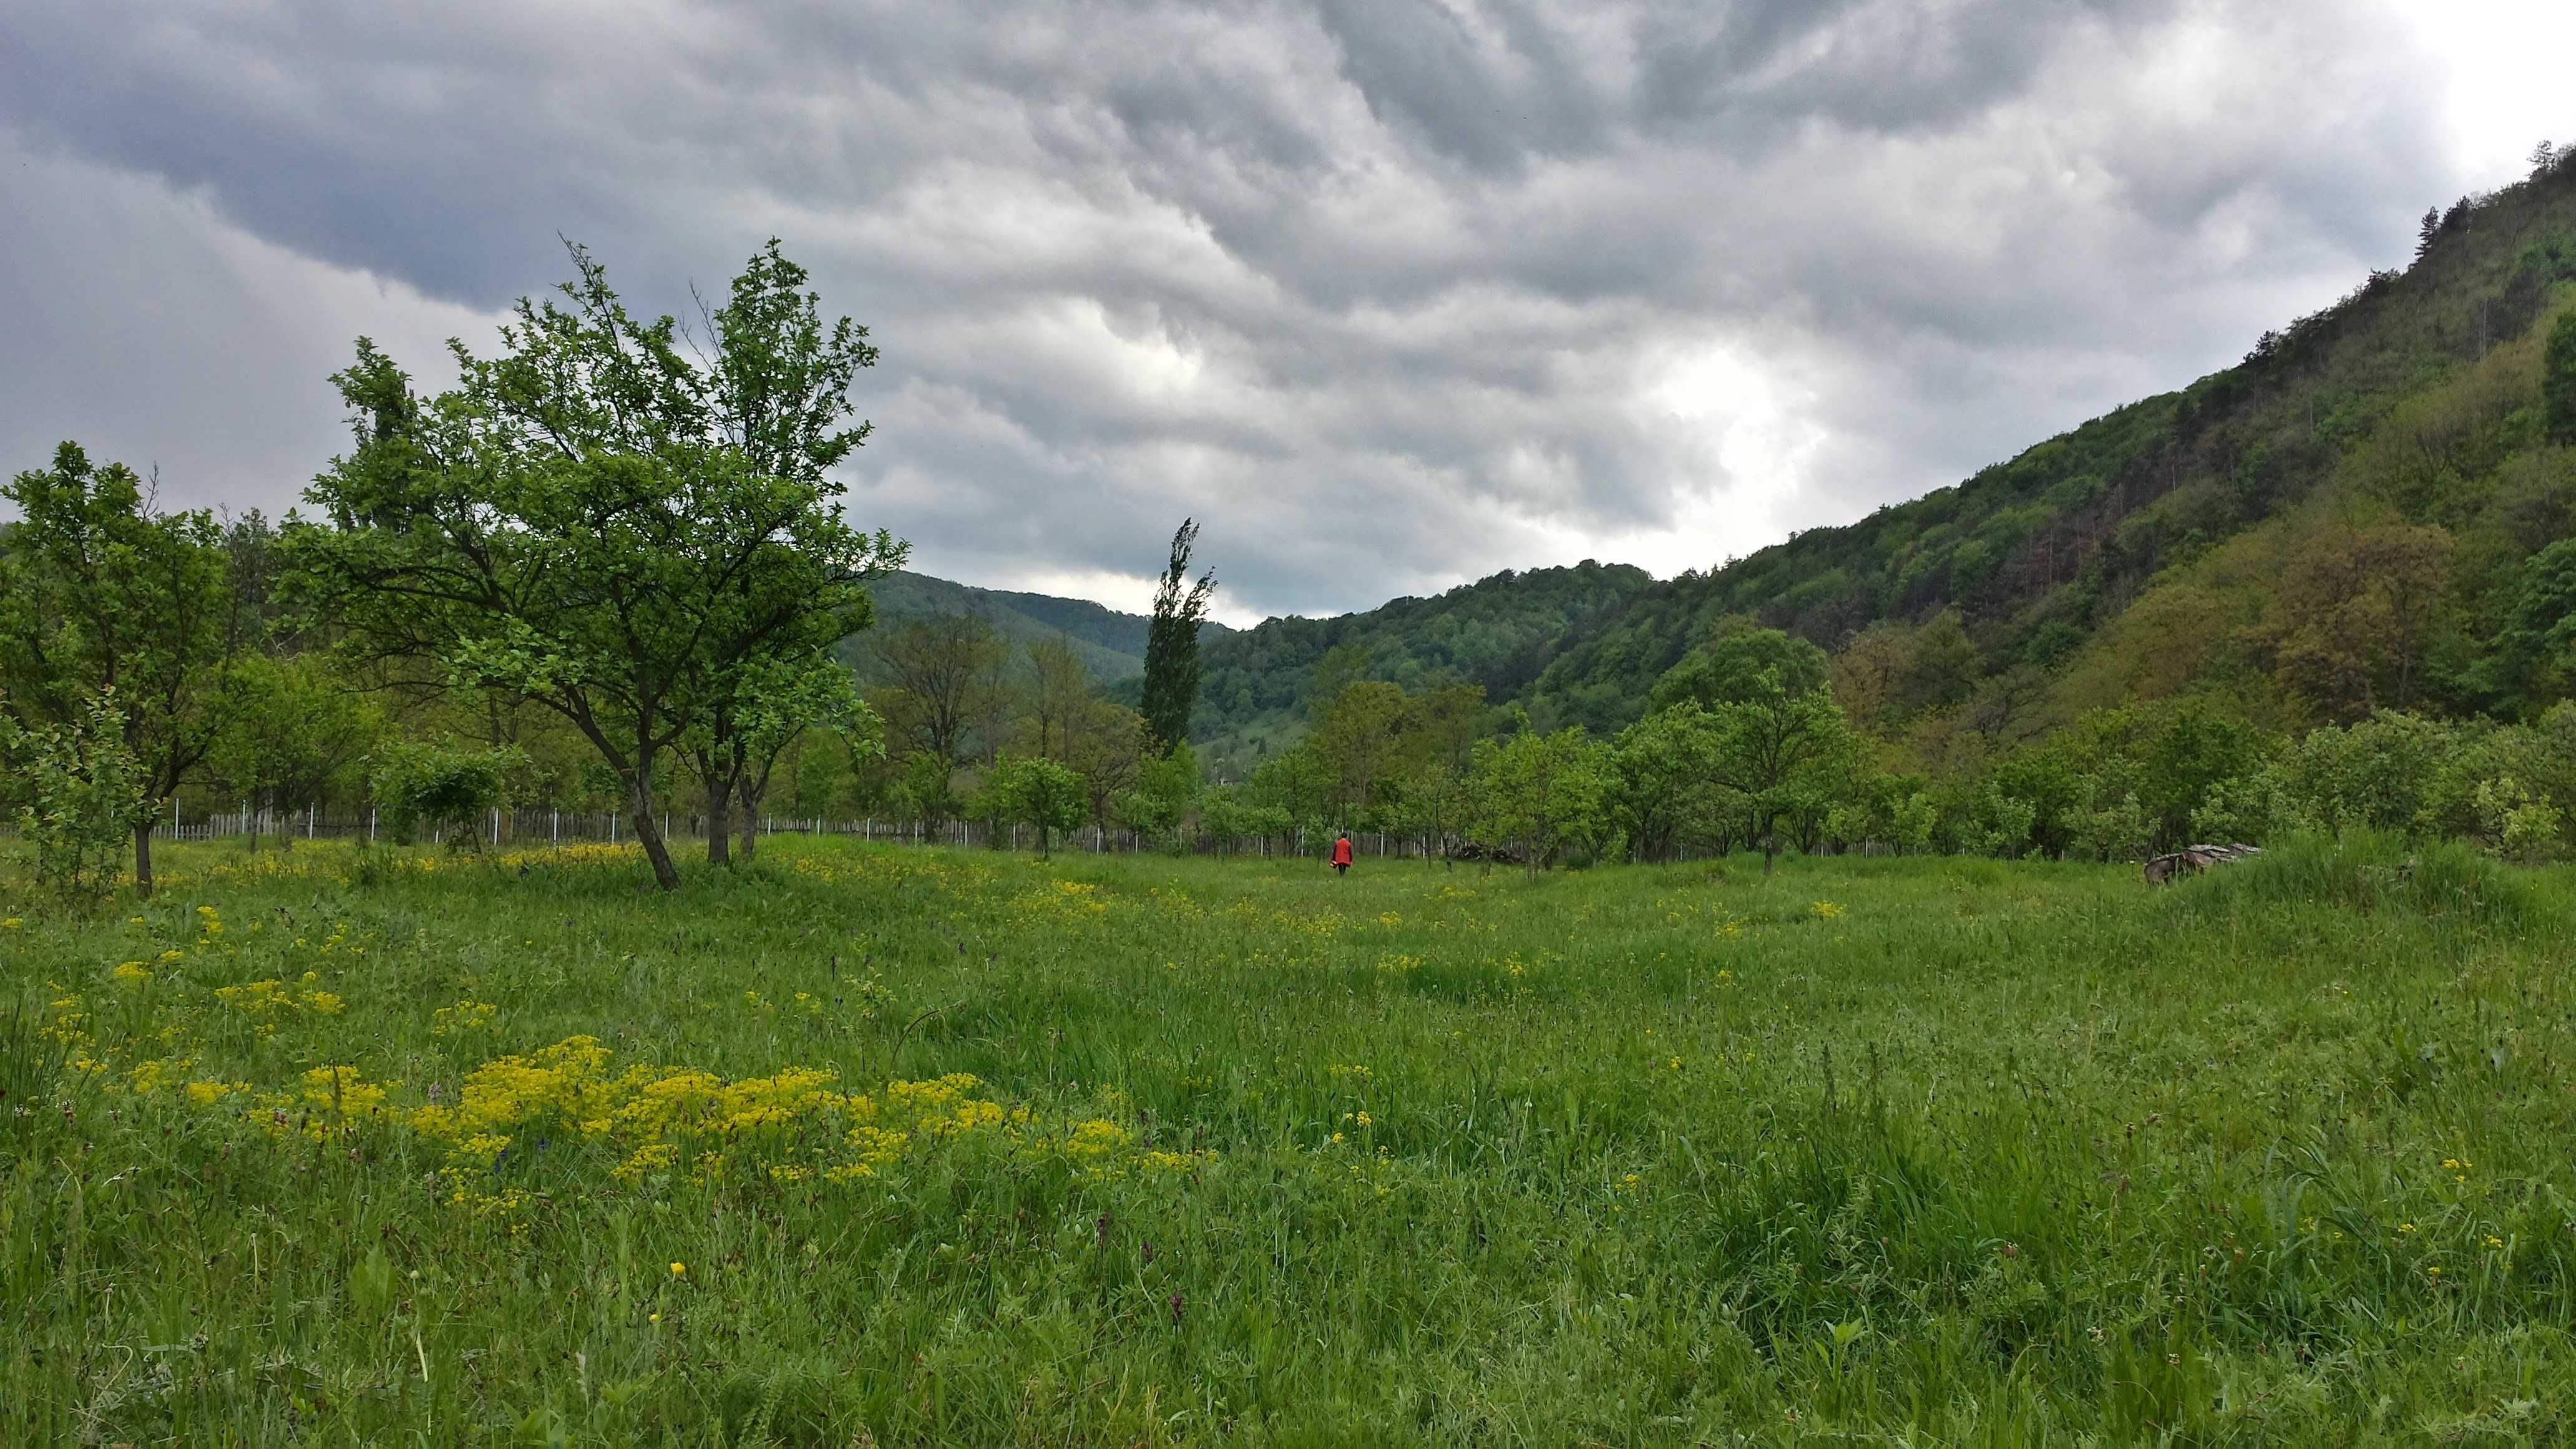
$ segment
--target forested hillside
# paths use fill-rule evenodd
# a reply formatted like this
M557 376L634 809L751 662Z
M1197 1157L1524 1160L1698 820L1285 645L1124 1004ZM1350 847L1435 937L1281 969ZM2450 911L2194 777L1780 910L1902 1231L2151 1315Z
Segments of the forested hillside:
M2528 181L2428 213L2412 265L2370 274L2341 302L2260 338L2241 364L2099 418L1964 481L1845 527L1813 530L1724 567L1649 587L1569 631L1524 697L1541 718L1612 729L1642 714L1652 685L1721 616L1744 613L1838 654L1837 687L1861 723L1891 737L1969 724L1990 736L2028 738L2097 705L2207 692L2256 718L2286 727L2359 717L2378 707L2527 714L2564 692L2555 670L2533 670L2500 629L2527 580L2526 560L2576 527L2576 458L2546 421L2542 381L2547 324L2566 311L2576 268L2576 167L2562 150L2538 159Z
M1296 734L1310 698L1330 698L1345 681L1387 681L1415 691L1451 682L1482 685L1493 699L1515 695L1537 675L1530 663L1575 626L1647 590L1654 582L1641 568L1585 561L1576 566L1505 572L1426 598L1399 598L1371 611L1321 619L1274 617L1247 631L1203 641L1200 704L1192 730L1214 757L1228 757L1244 748L1261 754L1283 734Z
M929 615L968 613L982 616L1006 639L1021 647L1059 635L1069 638L1096 679L1107 683L1142 673L1148 617L1115 611L1094 602L1026 592L984 589L904 570L874 583L870 591L880 620L891 623ZM1236 631L1209 621L1201 626L1201 638L1209 642Z

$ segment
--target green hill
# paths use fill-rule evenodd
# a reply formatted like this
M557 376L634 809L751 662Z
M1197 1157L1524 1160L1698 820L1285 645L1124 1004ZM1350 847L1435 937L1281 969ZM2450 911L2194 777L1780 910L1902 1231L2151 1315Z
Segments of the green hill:
M2576 451L2549 439L2542 418L2543 326L2576 303L2576 161L2564 150L2525 181L2428 218L2426 245L2409 268L2373 273L2339 303L2262 338L2241 364L2100 417L1958 484L1843 527L1812 530L1725 567L1657 584L1573 625L1523 695L1537 716L1606 730L1638 717L1652 683L1722 614L1748 614L1842 655L1836 679L1865 721L1891 733L1943 717L2025 738L2091 705L2198 692L2225 694L2240 711L2288 725L2350 716L2374 706L2513 711L2542 701L2500 661L2496 622L2516 598L2532 553L2576 529Z
M987 618L1004 636L1021 646L1060 634L1070 637L1097 679L1109 684L1141 674L1149 620L1145 615L1118 612L1093 602L1025 592L983 589L904 570L874 584L870 591L883 624L932 613L973 613ZM1214 641L1236 632L1212 621L1202 627L1202 641Z
M1386 680L1416 690L1446 682L1480 683L1494 699L1515 695L1539 674L1554 645L1577 626L1653 586L1652 577L1639 568L1586 561L1574 566L1503 572L1429 598L1402 597L1370 611L1320 619L1286 616L1202 644L1201 694L1191 733L1214 758L1265 752L1304 731L1304 708L1320 669L1350 679Z

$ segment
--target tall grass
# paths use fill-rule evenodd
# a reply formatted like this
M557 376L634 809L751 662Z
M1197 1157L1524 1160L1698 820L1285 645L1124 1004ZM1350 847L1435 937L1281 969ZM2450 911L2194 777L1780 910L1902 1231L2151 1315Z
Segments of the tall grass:
M2396 835L2355 829L2335 836L2294 836L2256 857L2217 868L2207 880L2183 883L2204 906L2254 911L2309 904L2366 916L2383 910L2454 919L2517 932L2532 925L2538 909L2525 874L2458 841L2411 842Z
M2386 845L2304 846L2157 892L2123 869L1928 861L1597 869L1569 877L1385 865L1338 880L1305 862L1019 857L779 841L754 868L660 895L631 855L590 849L478 867L384 851L359 885L346 852L180 852L161 898L96 922L37 916L0 937L0 998L31 1002L32 1111L0 1160L0 1443L790 1444L2551 1443L2576 1432L2569 1022L2576 1019L2548 899L2523 876L2446 859L2391 878ZM582 1036L604 1055L590 1077L544 1066Z

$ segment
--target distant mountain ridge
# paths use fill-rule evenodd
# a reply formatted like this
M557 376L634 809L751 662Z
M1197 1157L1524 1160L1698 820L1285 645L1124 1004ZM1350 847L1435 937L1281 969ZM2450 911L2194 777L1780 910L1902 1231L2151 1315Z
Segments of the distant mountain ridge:
M1150 620L1147 615L1118 612L1095 602L1020 591L986 589L905 570L872 584L871 595L882 624L933 613L971 613L984 617L1019 647L1060 635L1070 638L1097 679L1107 685L1141 674ZM1236 632L1212 620L1201 627L1202 643Z

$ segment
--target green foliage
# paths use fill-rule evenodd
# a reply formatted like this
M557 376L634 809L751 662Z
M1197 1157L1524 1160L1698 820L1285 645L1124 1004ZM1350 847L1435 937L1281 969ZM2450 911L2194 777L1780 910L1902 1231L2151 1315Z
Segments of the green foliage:
M11 716L23 730L49 725L83 729L98 697L112 688L141 794L154 801L166 798L205 760L233 707L223 688L228 661L252 645L261 622L232 591L228 557L211 514L154 512L141 479L121 464L96 467L79 447L67 442L58 447L51 469L18 473L0 492L21 514L0 532L0 680ZM153 886L149 821L131 837L138 885L148 895Z
M2576 309L2561 313L2551 328L2544 359L2542 385L2544 425L2550 441L2563 445L2576 445Z
M556 711L588 740L623 785L643 846L665 889L678 883L650 806L662 756L692 730L712 731L728 754L759 660L802 666L870 619L865 581L904 560L903 545L850 527L826 468L864 439L865 427L841 428L850 373L874 357L853 323L822 327L813 297L773 243L752 259L715 315L712 355L684 355L673 318L641 323L627 312L598 263L577 246L565 305L520 301L492 359L457 350L460 385L435 399L416 397L401 369L362 338L354 365L334 378L351 412L357 443L307 490L324 519L290 527L283 546L309 593L335 621L350 652L392 667L429 671L427 682L502 691Z
M1605 843L1609 820L1602 807L1608 751L1577 726L1548 734L1529 728L1524 727L1501 741L1479 747L1474 768L1479 833L1492 843L1509 843L1519 849L1531 874L1571 851L1593 854Z
M946 757L922 751L910 756L903 768L897 789L898 801L907 815L928 831L936 832L960 816L965 808L954 787L954 765Z
M1777 691L1803 696L1826 688L1830 668L1824 652L1813 644L1774 629L1757 628L1739 617L1722 621L1709 640L1658 679L1650 697L1650 708L1661 711L1687 701L1706 709L1763 698Z
M1296 835L1301 841L1323 829L1332 814L1336 774L1311 744L1303 744L1269 755L1246 783L1243 798L1253 806L1277 812L1287 831Z
M1212 569L1193 582L1187 577L1198 528L1193 520L1185 520L1171 541L1168 563L1153 600L1143 679L1142 712L1157 754L1165 754L1188 743L1191 717L1200 688L1200 631L1215 580Z
M208 753L208 769L232 792L276 809L282 835L287 811L352 796L360 785L361 764L389 727L380 706L315 654L283 658L251 653L232 662L224 686L235 705Z
M1711 779L1742 800L1751 837L1763 849L1767 872L1779 848L1779 830L1787 824L1803 849L1817 845L1830 812L1863 773L1865 754L1861 741L1849 729L1829 691L1777 663L1767 663L1727 683L1733 698L1723 698L1707 711L1712 738L1709 753Z
M18 813L21 838L27 849L30 876L39 886L74 904L92 905L114 890L125 853L156 810L146 792L148 773L126 742L127 727L113 689L91 696L68 722L23 726L0 712L0 754L24 799Z
M1273 618L1245 632L1206 639L1197 723L1211 758L1241 757L1247 735L1277 731L1316 711L1318 682L1328 691L1355 678L1395 683L1417 698L1450 683L1477 686L1494 699L1522 693L1567 639L1604 611L1650 587L1652 579L1640 568L1586 562L1572 567L1506 571L1430 598L1397 598L1371 611L1325 619Z
M512 777L527 764L524 754L514 749L465 748L415 741L394 741L379 747L371 759L370 785L382 819L399 842L419 838L471 846L480 854L485 846L485 817L507 801Z
M1642 862L1671 861L1687 848L1705 849L1730 843L1729 818L1742 812L1717 780L1720 736L1713 719L1695 702L1687 701L1653 713L1620 733L1603 765L1603 804L1611 823L1623 837L1632 859Z
M1053 833L1076 829L1090 818L1090 789L1079 775L1056 762L1040 758L1004 759L993 768L991 786L1001 801L1004 820L1036 829L1039 856L1048 856Z

